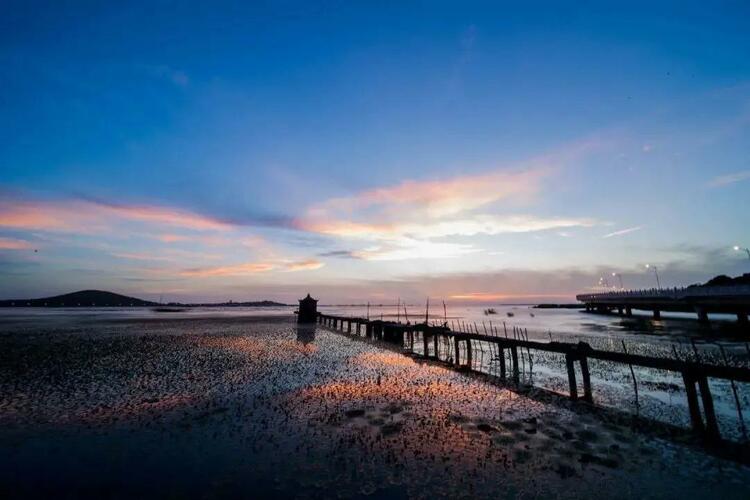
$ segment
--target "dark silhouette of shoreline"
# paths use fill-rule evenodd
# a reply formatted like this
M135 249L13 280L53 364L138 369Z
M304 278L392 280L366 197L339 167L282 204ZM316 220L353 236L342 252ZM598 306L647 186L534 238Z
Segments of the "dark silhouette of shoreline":
M158 306L187 307L275 307L287 306L287 304L266 300L259 301L208 303L182 303L172 302L165 304L144 300L107 291L93 290L84 290L71 293L50 297L34 299L18 299L0 300L0 307L154 307Z

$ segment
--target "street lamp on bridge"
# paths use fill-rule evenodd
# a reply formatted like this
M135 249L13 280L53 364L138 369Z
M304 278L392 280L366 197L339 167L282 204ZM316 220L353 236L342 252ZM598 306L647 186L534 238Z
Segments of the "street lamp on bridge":
M624 287L622 278L621 274L614 272L612 272L612 276L615 277L616 277L619 279L620 287L623 291L624 289Z
M732 248L736 251L744 251L747 253L749 260L750 258L750 249L745 247L741 247L737 245L736 245Z
M658 272L658 268L653 265L647 264L644 266L648 269L652 269L654 271L657 283L657 287L659 290L661 289L659 276Z

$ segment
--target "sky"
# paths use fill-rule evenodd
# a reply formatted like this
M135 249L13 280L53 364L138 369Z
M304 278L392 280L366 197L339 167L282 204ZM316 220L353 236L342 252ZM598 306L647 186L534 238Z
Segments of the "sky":
M621 3L463 2L69 2L5 1L0 28L0 298L41 297L83 289L104 289L148 299L191 301L272 299L291 302L309 292L327 303L422 301L428 296L454 303L569 301L578 293L611 287L654 287L656 265L662 286L684 286L721 274L750 273L750 258L732 246L750 247L750 4L743 2L625 2Z

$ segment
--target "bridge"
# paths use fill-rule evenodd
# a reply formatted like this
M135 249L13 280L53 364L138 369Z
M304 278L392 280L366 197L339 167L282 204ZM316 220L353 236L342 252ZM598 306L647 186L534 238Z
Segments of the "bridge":
M747 324L750 310L750 285L735 285L733 286L695 286L683 288L654 289L638 290L624 290L598 293L580 294L576 296L577 300L585 304L586 310L590 312L610 313L616 310L621 315L632 316L632 309L651 311L655 319L659 319L662 312L679 312L696 313L700 321L708 322L708 313L722 313L736 315L739 322Z

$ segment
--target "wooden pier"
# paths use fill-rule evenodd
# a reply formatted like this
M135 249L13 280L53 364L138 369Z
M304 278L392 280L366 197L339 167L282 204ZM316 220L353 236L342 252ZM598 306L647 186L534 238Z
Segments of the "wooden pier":
M421 344L422 356L465 370L475 370L476 344L484 343L494 347L500 365L499 375L502 380L518 383L521 369L519 365L519 350L523 361L523 352L541 351L564 355L567 372L569 399L593 403L594 399L589 367L590 359L667 371L681 374L685 388L692 429L709 440L721 439L708 379L722 379L737 382L750 383L750 368L722 366L692 361L654 357L619 352L598 350L583 342L573 343L529 341L523 338L511 338L506 335L454 331L446 326L435 326L424 323L414 324L331 315L318 313L318 323L344 333L390 342L400 346L409 353L416 354L415 345ZM579 391L577 372L581 375L582 395ZM446 346L441 352L440 345Z

